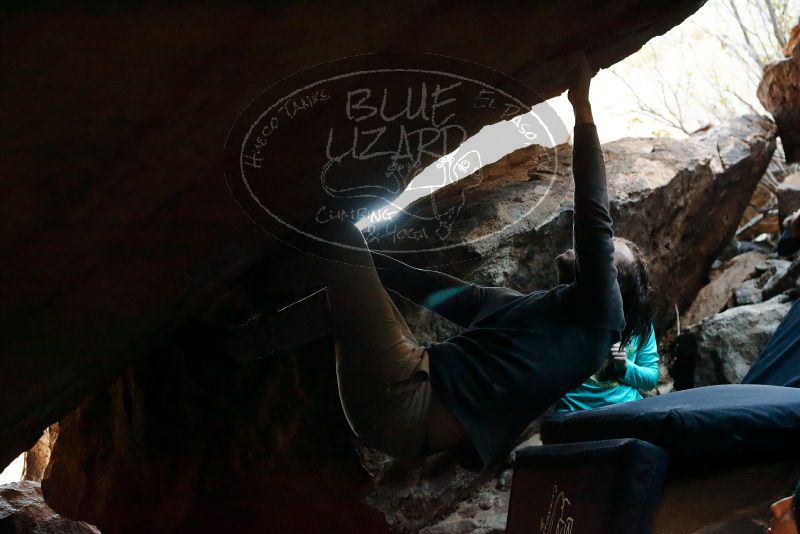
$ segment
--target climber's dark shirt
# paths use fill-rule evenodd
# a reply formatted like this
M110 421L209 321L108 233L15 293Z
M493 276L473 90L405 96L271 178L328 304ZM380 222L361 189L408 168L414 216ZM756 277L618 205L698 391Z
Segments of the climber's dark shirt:
M384 286L423 305L466 328L466 332L441 342L427 343L434 393L462 425L470 437L475 468L499 461L508 453L523 430L561 396L579 385L601 366L624 326L622 304L613 263L612 221L609 214L603 158L595 126L588 123L575 126L573 157L575 200L573 238L576 255L576 281L569 285L560 285L550 290L523 294L508 288L481 287L438 272L413 268L379 254L373 254Z

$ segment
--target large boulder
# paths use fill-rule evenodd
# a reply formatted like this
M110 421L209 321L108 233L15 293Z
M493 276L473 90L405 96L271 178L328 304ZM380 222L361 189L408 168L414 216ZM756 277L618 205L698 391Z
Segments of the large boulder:
M684 140L664 139L623 139L603 145L612 214L617 234L637 242L649 258L653 285L657 290L657 327L664 328L675 320L675 308L685 311L706 281L706 274L722 248L732 240L741 216L775 149L775 126L769 119L746 115ZM373 247L398 250L398 257L422 266L431 264L449 273L481 284L513 287L522 291L553 287L557 279L552 259L571 245L572 201L571 149L567 144L548 149L536 145L518 150L472 176L436 192L438 207L467 199L450 235L445 239L435 236L409 241L395 238L412 233L417 221L430 215L431 205L426 198L412 204L395 220L371 230L370 241ZM419 336L430 339L448 332L446 327L423 310L404 306Z
M507 72L529 88L528 106L564 91L574 70L575 53L585 49L595 67L607 67L639 49L646 41L674 27L700 7L705 0L615 0L601 4L587 0L536 2L406 2L304 3L244 1L181 6L152 3L134 8L119 3L99 9L54 3L15 8L3 14L0 30L10 46L3 52L3 147L2 298L3 347L0 356L0 466L33 445L45 427L66 415L90 394L107 385L137 358L149 353L220 294L272 240L260 231L229 196L222 165L225 136L241 109L266 88L292 74L325 61L372 52L433 53L488 66L500 81ZM275 168L294 178L305 175L308 138L295 136ZM471 132L498 119L496 111L464 103L456 111L470 117ZM350 127L344 113L327 127ZM280 197L284 192L279 184L272 192Z
M97 528L82 521L76 521L63 517L52 510L44 501L39 483L32 481L21 481L0 486L0 532L7 534L101 534Z
M708 318L693 326L678 337L676 349L678 359L684 366L693 368L692 383L681 382L680 387L712 385L730 383L740 383L761 351L777 328L791 306L789 299L784 295L778 295L770 300L750 305L735 307Z
M800 161L800 47L795 39L792 50L786 50L788 57L784 59L772 62L765 66L760 83L757 90L757 96L764 107L772 113L778 126L787 163L794 163Z

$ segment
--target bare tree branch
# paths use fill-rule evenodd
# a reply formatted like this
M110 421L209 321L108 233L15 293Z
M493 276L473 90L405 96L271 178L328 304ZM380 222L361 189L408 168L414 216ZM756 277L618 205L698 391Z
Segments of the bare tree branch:
M620 81L625 85L636 102L638 111L656 121L687 134L691 133L686 126L672 114L670 108L663 112L648 104L630 84L613 68L608 70ZM660 84L663 92L664 84Z
M796 22L791 14L800 10L800 0L710 0L705 8L704 18L694 17L690 21L691 27L716 41L728 57L720 61L702 62L691 55L683 56L684 47L679 47L677 57L670 51L670 63L662 64L657 44L647 44L642 52L651 54L652 58L630 83L621 76L621 70L609 69L630 93L636 110L643 116L687 135L699 125L720 121L743 111L760 115L765 113L756 96L756 90L767 62L782 56L782 49L787 41L787 30ZM720 80L719 68L739 71ZM650 86L641 82L642 75L649 73ZM675 64L687 65L684 69L674 69ZM679 39L687 35L678 29Z
M742 19L739 11L734 0L727 0L730 7L732 16L739 27L746 47L745 48L753 61L757 64L763 67L761 63L754 47L750 39L749 31Z
M765 0L764 3L769 14L773 30L773 34L781 49L786 45L786 39L784 34L785 30L779 22L773 2L769 0Z
M750 102L745 99L735 91L725 88L725 92L729 94L735 98L741 103L747 107L753 114L759 115L763 114L750 103Z

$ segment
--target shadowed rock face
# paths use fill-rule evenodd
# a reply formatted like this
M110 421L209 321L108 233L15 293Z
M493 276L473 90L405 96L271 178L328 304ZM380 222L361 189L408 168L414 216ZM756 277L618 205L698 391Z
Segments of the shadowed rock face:
M263 531L288 534L296 532L388 534L383 514L360 502L372 483L362 466L338 400L331 338L326 338L275 358L240 366L221 352L213 335L191 328L174 337L170 344L126 371L112 386L88 400L63 420L42 489L48 504L67 517L92 519L104 534L139 532L188 534L226 532L241 534Z
M3 345L0 361L0 466L34 443L40 432L118 375L132 361L153 349L215 297L271 241L232 202L223 179L223 147L228 130L241 109L265 88L295 72L327 60L368 52L432 52L479 63L518 79L544 98L563 92L572 71L571 55L585 48L596 68L608 66L637 50L644 42L676 25L702 5L704 0L617 0L600 4L586 0L557 2L428 2L271 4L261 7L248 2L202 5L79 7L44 4L3 14L0 30L5 45L0 93L4 104L3 152L3 221L0 227ZM303 175L304 143L300 135L285 156L293 176ZM472 130L497 119L495 114L475 112L470 123Z

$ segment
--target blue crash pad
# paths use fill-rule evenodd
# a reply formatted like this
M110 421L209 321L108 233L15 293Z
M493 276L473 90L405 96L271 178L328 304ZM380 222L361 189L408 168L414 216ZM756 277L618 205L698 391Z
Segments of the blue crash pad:
M547 444L623 438L637 438L660 446L678 458L762 458L767 455L795 452L800 446L800 389L787 387L745 384L730 384L696 388L648 398L638 401L547 418L542 425L542 441Z

